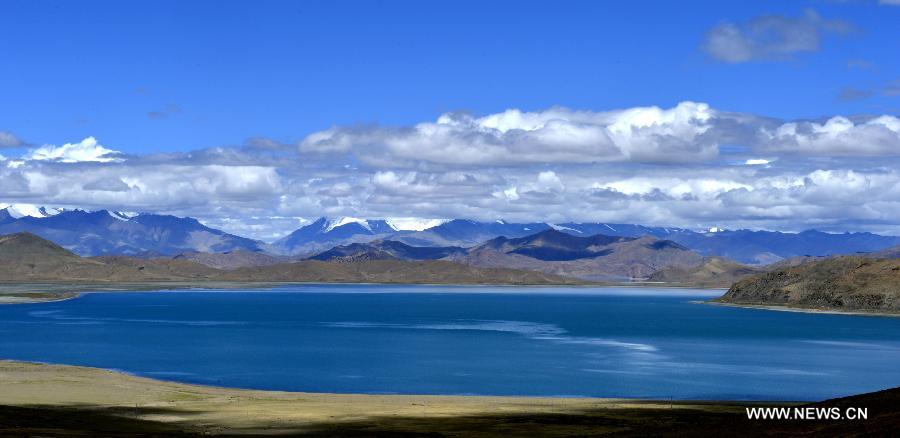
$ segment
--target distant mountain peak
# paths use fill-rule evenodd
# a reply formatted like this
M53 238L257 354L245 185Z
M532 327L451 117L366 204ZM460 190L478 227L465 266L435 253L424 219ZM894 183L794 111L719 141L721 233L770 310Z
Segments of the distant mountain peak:
M559 231L570 231L575 232L581 234L583 234L583 232L579 230L576 229L550 223L546 223L546 226L547 225L554 230Z
M6 204L0 203L0 210L4 210L13 218L18 219L24 217L44 218L56 215L65 210L64 209L54 208L29 204L15 203L17 204Z
M324 229L325 233L329 232L339 227L350 224L355 223L372 232L372 228L370 225L368 220L352 217L340 217L338 218L330 219L326 219Z
M423 231L443 224L450 221L446 219L431 219L407 217L408 218L388 218L384 220L391 228L397 231Z

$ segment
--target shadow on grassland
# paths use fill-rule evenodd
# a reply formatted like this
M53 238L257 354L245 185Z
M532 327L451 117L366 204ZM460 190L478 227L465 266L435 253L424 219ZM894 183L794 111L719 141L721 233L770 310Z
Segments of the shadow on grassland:
M125 437L183 437L209 435L335 437L490 437L657 436L890 436L900 429L900 390L895 389L817 403L808 406L868 408L868 420L794 421L748 420L743 407L733 404L711 404L688 408L674 404L674 408L602 408L574 411L570 413L538 413L488 414L440 417L385 416L356 420L308 423L301 425L290 425L277 423L248 425L244 428L228 428L221 425L192 421L190 416L199 412L188 412L175 408L103 408L76 406L66 407L24 407L0 406L0 437L63 437L86 436ZM181 417L181 422L160 422L134 418L149 415Z

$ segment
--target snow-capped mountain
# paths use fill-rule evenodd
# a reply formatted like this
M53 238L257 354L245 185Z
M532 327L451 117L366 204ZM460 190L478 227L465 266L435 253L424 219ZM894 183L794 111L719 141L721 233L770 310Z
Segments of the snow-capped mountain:
M214 252L232 251L238 249L257 251L266 249L267 245L257 241L233 235L203 225L195 219L153 214L137 214L104 210L95 211L55 209L17 204L0 209L0 235L26 231L40 236L83 256L112 255L173 255L187 251Z
M31 217L40 218L52 216L64 211L63 209L48 207L38 206L30 204L6 204L0 203L0 212L4 212L9 216L15 219L18 219L24 217Z
M322 217L308 225L302 227L274 243L273 246L283 253L290 254L300 254L309 253L326 249L339 245L360 242L366 242L394 235L403 231L391 226L386 220L368 220L349 217L331 218Z
M900 237L863 233L834 234L811 230L798 233L768 231L730 230L717 227L700 230L666 227L650 227L634 224L594 223L512 223L501 220L488 221L403 218L367 219L355 217L321 218L300 228L271 245L206 226L192 218L143 213L139 214L104 210L96 211L47 207L25 204L0 204L0 235L24 231L28 231L52 241L81 255L173 255L185 252L224 252L242 250L292 255L312 255L338 246L387 239L418 247L473 247L496 237L520 238L551 229L579 237L601 235L627 237L651 236L659 239L670 240L694 250L705 256L724 256L743 263L765 264L796 256L822 256L876 251L900 244Z

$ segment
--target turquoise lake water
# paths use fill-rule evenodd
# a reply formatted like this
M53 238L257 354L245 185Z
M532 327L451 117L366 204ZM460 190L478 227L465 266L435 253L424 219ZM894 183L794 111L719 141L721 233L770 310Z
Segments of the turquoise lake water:
M525 395L760 400L816 400L900 386L900 318L795 313L725 307L690 303L720 295L722 291L607 288L596 289L424 286L324 285L287 287L263 291L219 291L99 293L54 303L0 306L0 358L103 367L145 376L182 382L274 390L355 393Z

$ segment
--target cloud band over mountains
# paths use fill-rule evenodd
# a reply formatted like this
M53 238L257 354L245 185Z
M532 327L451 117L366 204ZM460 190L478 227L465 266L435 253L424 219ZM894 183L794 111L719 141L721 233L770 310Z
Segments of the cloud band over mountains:
M818 120L785 121L759 115L722 111L698 102L683 102L670 108L640 107L606 111L579 111L558 107L532 112L513 109L483 116L455 112L408 126L336 126L310 134L294 145L263 138L250 139L241 145L170 154L126 155L91 138L59 146L46 145L32 148L13 158L8 152L27 143L5 131L5 156L0 164L0 201L160 212L190 215L233 232L268 239L297 227L296 217L332 216L503 219L519 221L605 221L693 227L712 226L788 229L816 228L900 232L900 173L896 164L900 155L900 119L890 115L859 117L836 116Z

